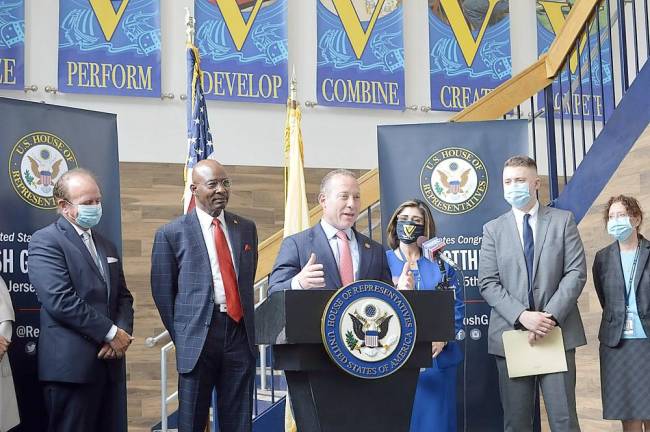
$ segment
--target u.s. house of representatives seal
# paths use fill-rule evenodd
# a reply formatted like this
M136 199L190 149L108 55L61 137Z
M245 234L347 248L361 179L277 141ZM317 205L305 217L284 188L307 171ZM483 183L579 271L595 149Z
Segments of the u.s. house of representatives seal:
M324 346L332 360L344 371L354 376L366 379L375 379L387 376L397 371L408 360L415 345L416 333L416 324L412 308L402 293L384 282L367 280L356 282L340 289L332 296L323 313L321 329Z
M10 180L17 194L26 202L38 208L45 209L54 209L57 205L53 197L53 185L65 172L78 166L75 154L65 142L55 135L47 132L33 132L23 137L14 145L9 158L9 174Z
M420 177L421 190L424 197L435 209L445 214L463 214L477 207L486 195L488 188L488 174L484 163L477 155L467 149L450 147L440 150L430 156L423 165Z

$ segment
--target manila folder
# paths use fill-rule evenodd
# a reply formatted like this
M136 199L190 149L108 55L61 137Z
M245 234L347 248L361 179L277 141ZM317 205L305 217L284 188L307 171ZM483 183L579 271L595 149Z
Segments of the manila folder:
M505 353L509 378L537 375L567 371L567 367L566 358L561 328L556 327L547 335L541 339L537 339L531 347L528 341L528 331L514 330L503 332L502 337Z

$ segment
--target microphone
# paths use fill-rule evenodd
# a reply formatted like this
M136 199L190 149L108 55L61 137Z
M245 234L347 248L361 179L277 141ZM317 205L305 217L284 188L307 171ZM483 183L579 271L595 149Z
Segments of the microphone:
M425 236L420 236L417 240L418 246L422 249L422 253L425 258L431 261L436 262L437 258L443 261L453 268L459 270L458 266L453 260L442 253L442 251L447 244L439 237L434 237L428 240Z

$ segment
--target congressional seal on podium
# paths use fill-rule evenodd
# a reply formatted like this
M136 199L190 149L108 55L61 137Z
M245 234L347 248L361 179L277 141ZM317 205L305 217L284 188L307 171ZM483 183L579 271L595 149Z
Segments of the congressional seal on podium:
M402 293L386 283L372 280L361 280L344 287L335 292L325 307L321 324L322 339L327 352L333 361L344 371L354 376L365 379L376 379L385 377L395 372L406 363L415 345L416 333L416 323L412 308Z

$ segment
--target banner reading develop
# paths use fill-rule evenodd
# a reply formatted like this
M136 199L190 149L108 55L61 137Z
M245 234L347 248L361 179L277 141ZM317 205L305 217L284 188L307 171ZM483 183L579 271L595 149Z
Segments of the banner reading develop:
M288 96L288 78L287 0L195 0L196 28L195 44L200 52L205 97L210 99L249 102L285 104Z
M3 114L3 125L0 129L0 200L2 207L0 214L0 274L9 289L16 315L13 340L9 352L20 411L21 425L11 432L41 432L45 430L43 396L37 373L37 341L40 333L39 316L40 305L34 289L28 279L28 246L32 233L57 219L56 204L52 196L54 183L68 170L78 167L87 168L96 174L102 190L103 216L97 229L121 249L120 191L116 115L22 101L0 98L0 110Z
M130 96L161 97L161 36L159 0L123 0L119 2L108 0L59 0L59 37L58 90L62 92Z
M494 358L487 351L487 333L490 307L481 297L478 287L478 266L483 224L509 210L509 206L504 199L501 178L504 161L512 155L528 153L528 133L526 120L467 123L422 124L378 127L379 163L382 215L391 215L400 204L408 199L417 198L427 202L432 211L438 236L444 239L447 245L445 253L460 266L459 281L464 284L466 309L465 330L456 335L465 351L465 361L459 366L457 398L458 404L458 430L490 432L503 431L502 411L499 394L498 377ZM382 218L384 232L389 218Z
M403 16L401 0L318 0L317 11L318 44L317 51L317 102L322 105L362 108L372 108L401 110L405 107L404 70Z
M461 111L511 77L510 25L508 0L429 0L429 35L431 106L432 110Z

